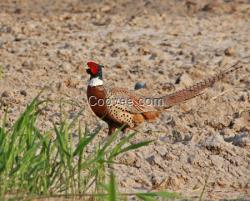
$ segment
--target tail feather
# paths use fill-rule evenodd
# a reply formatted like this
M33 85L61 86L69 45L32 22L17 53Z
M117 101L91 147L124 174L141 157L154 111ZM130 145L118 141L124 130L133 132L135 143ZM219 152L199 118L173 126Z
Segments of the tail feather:
M198 83L192 86L188 87L184 89L162 97L160 97L164 99L164 108L168 108L172 106L180 103L193 98L197 96L202 94L203 90L210 87L214 85L214 83L222 79L229 74L242 67L240 64L238 67L239 62L238 62L226 70L221 72L218 74L205 80Z

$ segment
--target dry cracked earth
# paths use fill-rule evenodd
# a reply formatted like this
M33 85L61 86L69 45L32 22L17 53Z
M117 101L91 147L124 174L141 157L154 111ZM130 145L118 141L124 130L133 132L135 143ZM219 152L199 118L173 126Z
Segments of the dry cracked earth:
M75 104L65 104L64 110L72 119L80 109L84 110L80 118L83 126L87 124L94 128L98 125L104 127L98 137L105 138L107 131L107 126L93 114L87 104L86 93L86 85L88 77L84 70L87 60L93 60L105 65L104 78L107 84L133 89L136 82L146 85L142 92L150 94L167 94L195 83L225 69L237 61L241 61L243 68L219 82L200 96L187 102L171 108L165 112L157 122L142 125L134 141L154 139L154 143L135 152L129 152L116 160L122 164L115 167L120 190L124 192L156 190L172 190L194 198L199 196L207 177L206 200L221 200L241 198L250 200L250 29L250 2L246 0L233 1L229 0L168 0L137 0L98 1L72 0L33 0L0 0L0 118L7 109L10 124L18 117L25 107L39 92L43 87L47 87L41 98L48 98L54 101L42 114L39 126L44 129L51 127L51 122L59 119L59 100L67 101Z

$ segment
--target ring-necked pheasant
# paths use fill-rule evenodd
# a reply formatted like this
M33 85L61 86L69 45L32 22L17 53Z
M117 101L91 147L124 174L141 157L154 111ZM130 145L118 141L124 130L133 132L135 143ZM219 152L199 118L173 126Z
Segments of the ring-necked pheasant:
M152 121L156 119L160 114L162 112L174 105L178 104L187 100L195 97L201 94L203 90L207 88L212 86L215 82L221 79L226 75L243 66L238 66L238 63L234 65L230 68L212 77L205 80L194 85L170 94L157 97L149 97L143 96L135 91L129 90L125 88L111 88L103 84L102 70L104 66L91 61L87 63L89 68L85 71L90 75L90 79L88 82L87 95L89 104L94 113L108 124L109 128L109 135L113 133L116 128L123 126L123 130L136 127L139 124L145 121Z

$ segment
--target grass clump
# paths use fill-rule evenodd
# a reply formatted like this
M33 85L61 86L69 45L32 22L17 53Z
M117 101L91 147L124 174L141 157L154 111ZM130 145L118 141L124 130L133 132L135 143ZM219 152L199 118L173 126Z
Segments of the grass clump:
M118 142L116 140L119 130L115 133L106 141L96 146L96 150L90 153L86 152L86 148L91 144L96 136L99 132L100 128L95 129L95 131L90 132L87 127L84 131L77 124L80 113L73 120L61 119L58 124L54 124L52 129L47 131L43 131L37 127L37 123L40 112L44 102L40 101L36 97L11 127L7 127L7 115L1 117L0 134L0 200L17 199L47 198L60 196L69 197L73 197L77 196L83 198L87 197L93 200L108 200L112 201L124 199L128 196L134 196L142 200L155 200L156 197L169 198L177 195L165 192L157 193L143 193L125 194L119 193L115 180L115 176L113 171L107 173L107 165L112 166L114 161L115 157L122 153L148 145L151 141L145 141L135 144L130 144L129 141L136 133L129 134ZM76 132L78 136L77 143L73 143L73 133ZM51 138L54 132L55 139Z

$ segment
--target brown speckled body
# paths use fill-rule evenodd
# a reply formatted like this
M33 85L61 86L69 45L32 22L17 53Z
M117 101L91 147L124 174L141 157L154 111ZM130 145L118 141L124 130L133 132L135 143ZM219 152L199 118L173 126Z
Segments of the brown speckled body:
M100 105L102 104L98 104L98 100L105 100L105 92L103 87L101 86L93 86L95 87L88 86L87 90L87 94L88 102L91 108L96 115L100 118L104 118L107 114L107 109L106 104Z
M112 134L115 130L115 129L124 125L123 122L122 122L117 119L115 119L111 112L117 113L115 112L115 108L111 109L105 104L106 99L108 98L107 96L106 89L102 86L92 86L94 87L88 86L87 91L88 102L92 110L96 115L107 123L109 127L109 134ZM127 126L125 124L124 130ZM99 104L98 102L99 100Z
M116 128L124 126L123 130L128 128L132 128L145 121L145 120L152 121L156 119L159 115L161 113L154 108L150 106L147 107L147 111L144 107L144 112L137 109L134 105L130 106L125 104L120 104L116 102L107 105L106 102L107 99L114 100L118 96L120 98L125 98L133 100L138 100L138 97L137 97L129 91L125 89L121 88L117 88L111 89L106 87L102 86L88 86L87 93L88 101L91 108L94 113L100 118L106 122L109 126L109 134L112 134Z

